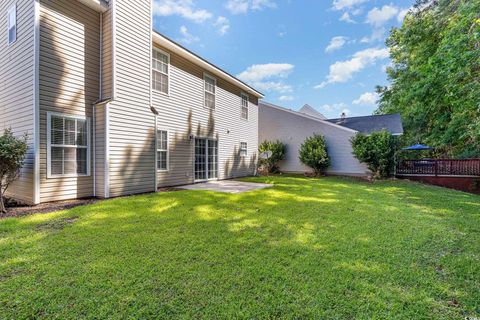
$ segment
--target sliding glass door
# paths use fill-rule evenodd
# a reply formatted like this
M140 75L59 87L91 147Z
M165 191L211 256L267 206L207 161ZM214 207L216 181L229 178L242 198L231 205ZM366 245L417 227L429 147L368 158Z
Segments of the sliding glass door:
M218 142L215 140L199 138L195 138L195 181L198 182L205 181L218 178Z

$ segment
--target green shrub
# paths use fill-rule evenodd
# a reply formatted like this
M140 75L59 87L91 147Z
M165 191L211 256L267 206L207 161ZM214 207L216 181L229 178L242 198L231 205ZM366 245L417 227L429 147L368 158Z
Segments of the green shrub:
M27 138L26 134L23 138L18 138L14 137L12 132L10 129L6 129L4 133L0 138L0 213L6 213L6 209L4 203L4 195L9 186L18 176L23 165L27 150Z
M394 169L395 160L395 156L398 146L398 141L393 135L386 130L381 130L383 131L375 132L368 136L363 134L358 134L354 137L351 140L354 156L361 162L366 164L368 168L372 173L374 178L385 178L391 175Z
M267 159L260 159L259 164L269 173L278 173L279 171L278 162L285 158L286 150L286 145L280 141L265 141L260 144L259 149L259 153L264 153L269 151L273 154Z
M330 161L329 157L325 137L319 134L315 134L315 135L306 139L300 148L300 154L299 158L302 163L309 167L313 169L316 175L323 175L325 171L330 165Z

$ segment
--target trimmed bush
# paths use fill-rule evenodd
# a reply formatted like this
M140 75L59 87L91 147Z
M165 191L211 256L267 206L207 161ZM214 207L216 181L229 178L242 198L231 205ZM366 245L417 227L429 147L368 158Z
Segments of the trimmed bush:
M374 178L385 178L391 175L394 169L395 160L395 156L398 146L398 141L393 135L386 130L372 133L371 135L367 136L363 134L358 134L354 137L351 140L354 156L361 162L366 164L368 168L372 173Z
M4 195L10 184L18 178L21 169L27 152L27 138L26 134L23 138L17 138L13 136L11 129L6 129L4 133L0 138L0 213L6 213L6 209L4 203Z
M280 171L277 163L285 158L286 150L286 145L278 140L276 141L265 141L260 144L259 148L259 152L262 153L269 151L273 154L267 159L260 159L259 162L260 166L264 168L267 172L272 174L275 173L279 173Z
M306 139L300 148L300 154L299 158L302 163L311 168L312 168L317 176L324 174L326 170L330 165L330 161L327 148L326 141L323 135L315 134L315 135Z

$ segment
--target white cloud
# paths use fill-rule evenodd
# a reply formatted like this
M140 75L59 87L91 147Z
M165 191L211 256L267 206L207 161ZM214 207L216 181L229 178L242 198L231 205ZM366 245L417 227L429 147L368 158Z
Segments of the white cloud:
M351 13L355 16L357 16L363 13L363 9L362 8L358 8L356 9L351 11Z
M248 12L249 8L249 2L246 0L229 0L226 5L225 7L233 14L239 14Z
M333 8L336 10L340 10L349 9L355 6L369 1L370 0L334 0L333 3Z
M275 91L281 93L288 93L293 91L293 88L280 80L287 78L294 68L294 65L283 63L269 63L267 64L261 64L253 65L248 68L237 76L240 80L247 82L258 89L265 91Z
M323 113L330 115L332 117L340 117L340 115L344 112L345 112L347 116L351 114L351 112L348 108L347 104L343 103L325 104L320 107Z
M293 71L294 67L293 65L285 63L270 63L266 64L259 64L250 66L249 68L238 75L238 78L242 80L247 82L256 81L260 81L277 77L285 78Z
M379 27L384 25L385 23L398 15L400 10L399 8L391 5L385 5L380 9L376 7L369 11L367 15L367 19L366 22L376 27Z
M218 27L218 30L219 34L223 36L224 35L229 31L230 27L229 21L226 17L220 16L219 16L214 24L214 26Z
M367 37L363 37L360 41L362 43L372 43L374 42L383 40L385 35L386 29L383 27L379 28L374 28L371 35Z
M264 8L275 8L276 6L276 5L275 1L271 0L252 0L251 3L251 8L254 10L260 10Z
M189 20L199 23L202 23L209 19L213 17L212 13L206 10L202 9L196 9L194 5L192 0L155 0L153 4L153 11L154 15L161 16L166 16L177 15Z
M277 34L278 36L278 37L282 38L286 36L287 34L287 32L286 31L282 31Z
M350 60L340 61L336 62L330 66L329 73L326 80L320 84L314 87L319 90L329 84L336 83L343 83L348 81L352 79L353 75L361 71L368 66L375 64L379 60L385 59L389 57L389 53L388 49L384 48L369 48L355 53Z
M403 21L405 17L408 13L410 10L410 8L408 8L400 10L397 16L397 21L399 22L403 22Z
M329 53L342 48L346 43L348 39L347 37L341 36L337 36L332 38L328 46L326 47L325 52Z
M325 104L321 106L322 109L326 111L330 111L332 110L332 106L327 104Z
M370 36L362 38L361 41L363 43L371 43L384 40L386 32L385 24L395 18L398 22L402 22L409 9L402 9L393 5L384 5L383 7L379 8L376 7L369 11L366 19L366 23L370 24L373 28L372 34Z
M339 21L350 23L354 23L356 22L352 19L351 18L349 13L348 12L344 12L342 16L339 19Z
M294 99L294 97L289 95L285 95L281 96L277 99L280 101L293 101Z
M275 81L265 82L260 81L256 82L250 82L251 85L257 89L261 91L274 91L280 93L289 93L293 92L293 90L292 86L284 83L280 81L276 82Z
M256 11L261 10L265 8L276 8L276 3L272 0L228 0L225 6L227 10L228 10L233 14L244 14L251 10Z
M180 29L180 33L182 36L182 37L179 41L186 44L189 44L200 41L200 38L197 37L189 33L189 32L186 26L181 26Z
M375 106L379 97L379 95L375 92L365 92L357 99L352 102L352 104L356 105Z

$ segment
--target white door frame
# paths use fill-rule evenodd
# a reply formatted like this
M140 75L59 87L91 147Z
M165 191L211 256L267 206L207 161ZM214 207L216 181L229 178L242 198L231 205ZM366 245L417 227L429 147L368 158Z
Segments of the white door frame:
M200 183L214 180L218 180L218 165L219 161L218 156L218 140L216 139L211 138L207 137L195 137L194 146L194 162L193 166L194 176L194 183ZM205 142L205 164L204 162L205 168L205 179L196 179L196 175L197 171L196 168L197 152L197 148L196 146L197 140L204 140ZM215 178L209 178L209 163L208 159L209 155L209 145L210 141L214 141L217 142L215 159L216 163L217 177Z

